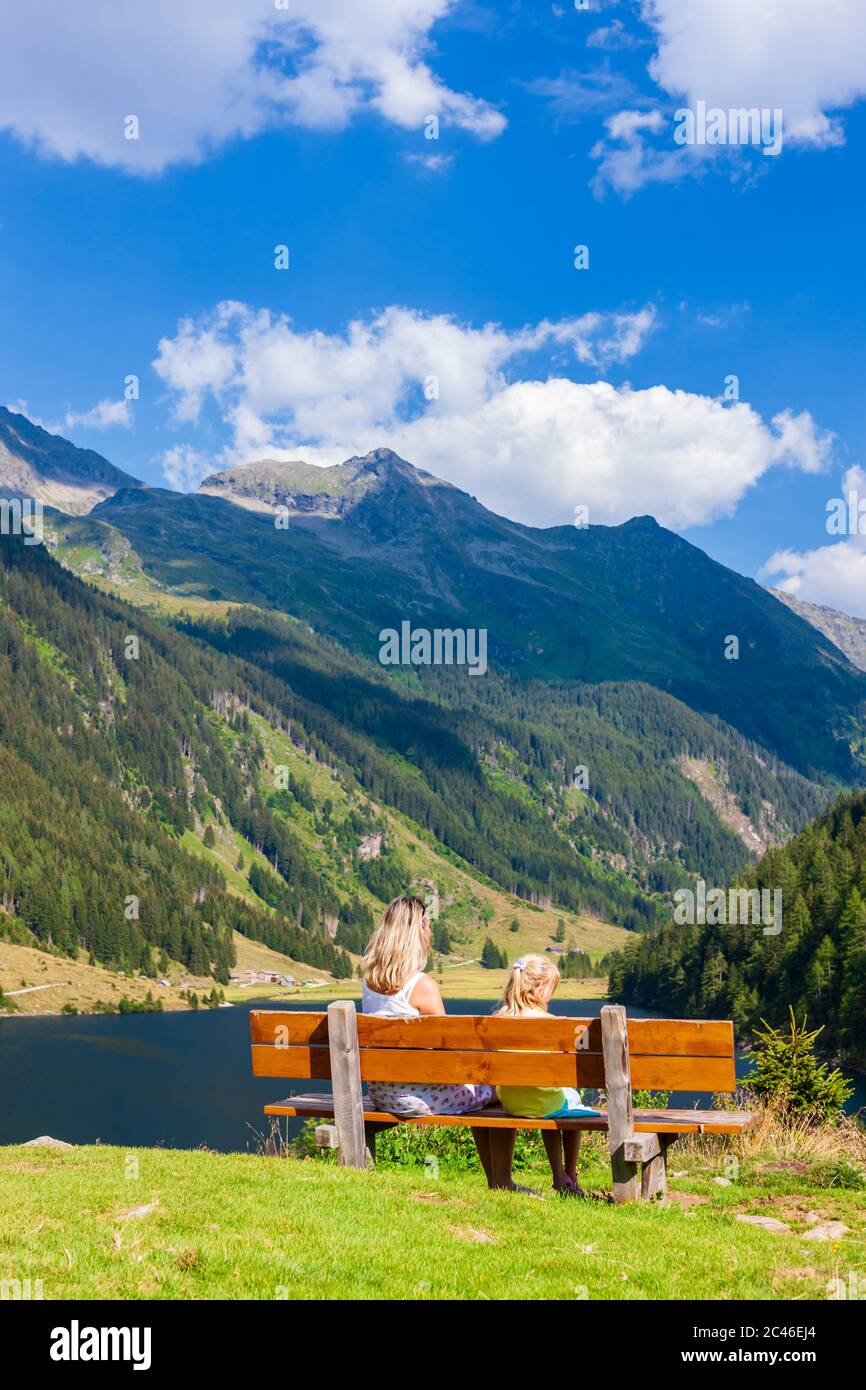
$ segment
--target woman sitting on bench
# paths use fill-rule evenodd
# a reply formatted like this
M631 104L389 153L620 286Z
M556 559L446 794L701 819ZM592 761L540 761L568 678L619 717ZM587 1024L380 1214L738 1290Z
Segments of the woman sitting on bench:
M425 973L431 933L429 914L421 898L401 895L388 905L363 957L362 1012L367 1015L414 1018L424 1015L442 1015L446 1013L439 988L433 977ZM368 1087L370 1102L376 1109L409 1117L429 1114L464 1115L480 1110L497 1099L491 1087L485 1085L369 1082ZM490 1187L526 1191L513 1182L511 1171L516 1131L512 1129L472 1129L473 1137Z

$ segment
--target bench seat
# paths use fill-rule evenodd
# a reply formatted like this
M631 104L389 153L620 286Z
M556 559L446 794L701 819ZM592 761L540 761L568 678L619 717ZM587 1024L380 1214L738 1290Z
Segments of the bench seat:
M459 1126L540 1130L576 1130L592 1132L608 1132L608 1117L603 1111L599 1116L568 1119L520 1118L508 1114L498 1105L487 1106L481 1111L463 1115L404 1116L368 1108L368 1099L364 1097L364 1124L391 1125L401 1123L412 1123L430 1126ZM650 1110L634 1109L634 1132L680 1134L705 1133L735 1135L744 1131L753 1121L751 1112L692 1110ZM334 1100L329 1093L292 1096L264 1106L264 1113L272 1116L334 1119Z

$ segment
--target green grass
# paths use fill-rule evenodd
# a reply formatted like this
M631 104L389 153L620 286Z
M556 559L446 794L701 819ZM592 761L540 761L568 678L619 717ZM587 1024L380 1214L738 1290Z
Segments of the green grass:
M591 1299L824 1299L829 1277L854 1271L866 1279L866 1218L864 1194L817 1186L821 1176L762 1171L759 1161L744 1166L741 1181L721 1189L705 1161L672 1150L670 1167L690 1170L671 1187L705 1201L617 1208L603 1203L489 1193L475 1172L428 1178L418 1167L357 1173L323 1161L100 1146L63 1151L18 1147L0 1148L0 1279L42 1279L44 1299ZM842 1240L824 1243L804 1240L807 1212L843 1220L853 1231ZM736 1210L776 1215L794 1227L790 1235L772 1235L734 1220ZM591 1149L581 1177L592 1189L610 1181L600 1146ZM125 1214L156 1201L155 1211L135 1219ZM527 1176L541 1186L546 1179L540 1167Z

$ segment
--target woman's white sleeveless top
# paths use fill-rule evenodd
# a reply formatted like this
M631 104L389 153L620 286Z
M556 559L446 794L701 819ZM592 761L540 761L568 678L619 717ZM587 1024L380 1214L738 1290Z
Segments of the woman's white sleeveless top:
M401 989L393 995L386 995L375 992L364 981L362 985L362 1012L366 1015L412 1018L420 1017L420 1011L408 1001L419 980L424 977L425 972L421 971L411 976Z

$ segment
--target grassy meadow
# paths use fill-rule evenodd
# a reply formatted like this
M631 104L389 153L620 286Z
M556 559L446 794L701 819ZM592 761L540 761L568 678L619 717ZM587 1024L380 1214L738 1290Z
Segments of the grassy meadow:
M663 1300L698 1299L825 1300L833 1278L866 1287L866 1192L846 1187L846 1166L820 1150L795 1161L751 1146L741 1157L738 1178L725 1180L725 1147L706 1141L675 1145L670 1154L671 1191L668 1203L614 1207L607 1199L610 1177L603 1139L585 1140L580 1177L591 1199L562 1198L550 1191L541 1144L533 1139L517 1177L541 1191L542 1197L487 1192L479 1172L426 1168L415 1160L365 1173L344 1169L322 1158L287 1158L100 1146L60 1150L19 1146L0 1149L0 1280L40 1281L43 1299L150 1299ZM738 1214L775 1218L788 1228L779 1234L736 1220ZM830 1221L842 1223L828 1239L813 1239L809 1232Z

